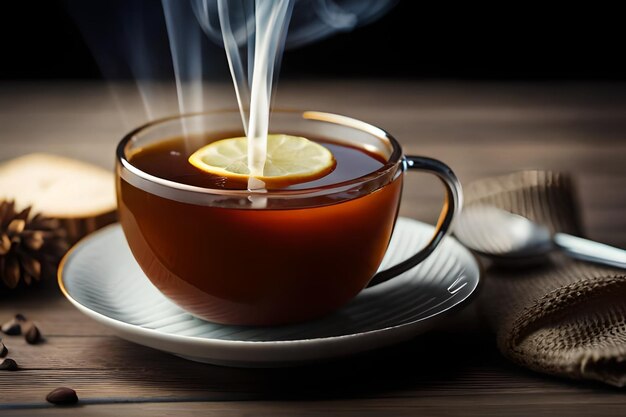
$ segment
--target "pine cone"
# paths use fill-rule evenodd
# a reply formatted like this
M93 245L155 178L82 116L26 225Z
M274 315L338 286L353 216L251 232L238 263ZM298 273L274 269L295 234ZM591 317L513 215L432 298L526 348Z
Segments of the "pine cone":
M15 209L14 201L0 201L0 280L9 288L15 288L22 281L29 286L32 281L55 275L59 260L68 249L65 230L60 227L60 222L56 219L47 218L39 214L30 217L31 207L27 208L18 213Z

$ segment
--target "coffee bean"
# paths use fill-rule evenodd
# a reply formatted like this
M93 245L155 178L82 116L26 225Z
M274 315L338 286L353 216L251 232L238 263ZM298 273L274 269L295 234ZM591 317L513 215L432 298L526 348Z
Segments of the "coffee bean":
M51 403L61 405L65 405L74 404L78 402L78 397L76 393L73 389L65 387L60 387L50 392L47 396L46 400Z
M27 320L27 319L23 314L19 313L17 313L14 317L15 321L22 322L26 322Z
M0 338L0 358L4 358L8 354L8 350Z
M13 359L7 358L6 359L5 358L1 364L0 362L0 370L13 371L15 371L19 369L18 365Z
M2 330L2 332L8 335L17 335L21 334L22 330L21 328L21 324L20 324L13 319L3 324L0 329Z
M42 337L40 332L38 328L34 324L30 326L30 327L26 333L25 336L27 343L32 344L36 344L42 341Z

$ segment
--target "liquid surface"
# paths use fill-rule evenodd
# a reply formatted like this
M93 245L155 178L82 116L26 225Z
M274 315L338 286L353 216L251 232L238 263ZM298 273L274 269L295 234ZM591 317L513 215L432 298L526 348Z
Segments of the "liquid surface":
M188 158L195 150L187 147L184 138L180 137L163 141L143 148L133 154L129 159L134 166L151 175L168 180L189 185L207 188L234 189L246 190L247 182L215 175L202 171L188 162ZM322 187L355 179L373 172L381 168L385 164L382 156L359 149L328 141L314 140L330 150L336 161L335 169L323 177L307 182L300 183L281 188L287 190ZM215 135L210 139L206 139L205 144L218 139L238 136L231 133L226 135Z

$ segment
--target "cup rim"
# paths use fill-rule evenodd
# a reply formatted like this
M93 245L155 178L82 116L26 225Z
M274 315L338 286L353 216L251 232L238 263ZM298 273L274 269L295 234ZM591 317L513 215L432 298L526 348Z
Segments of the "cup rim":
M391 153L384 165L378 169L367 174L353 179L317 187L288 190L283 189L253 190L222 189L194 186L158 177L141 170L133 165L126 156L126 148L135 136L146 130L164 123L186 118L225 113L239 113L239 109L227 108L200 112L183 113L152 120L128 132L120 141L116 149L116 157L121 169L125 170L132 175L160 187L167 187L185 192L232 197L248 197L252 195L257 195L265 197L303 197L309 195L331 194L343 190L350 189L356 185L372 182L387 175L399 165L403 154L401 146L395 138L385 130L369 123L354 118L333 113L319 111L290 109L273 109L272 113L301 115L302 119L332 123L359 130L372 135L383 141L387 141L391 146Z

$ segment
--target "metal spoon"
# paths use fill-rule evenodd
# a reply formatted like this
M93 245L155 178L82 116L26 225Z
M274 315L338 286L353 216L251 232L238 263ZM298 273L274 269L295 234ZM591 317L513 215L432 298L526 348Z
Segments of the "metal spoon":
M578 259L626 269L626 250L563 233L557 233L552 235L546 227L535 223L524 217L510 213L492 206L476 205L465 208L459 216L454 227L454 233L460 242L469 248L484 255L509 260L524 260L530 258L542 257L552 250L559 249L571 257Z

